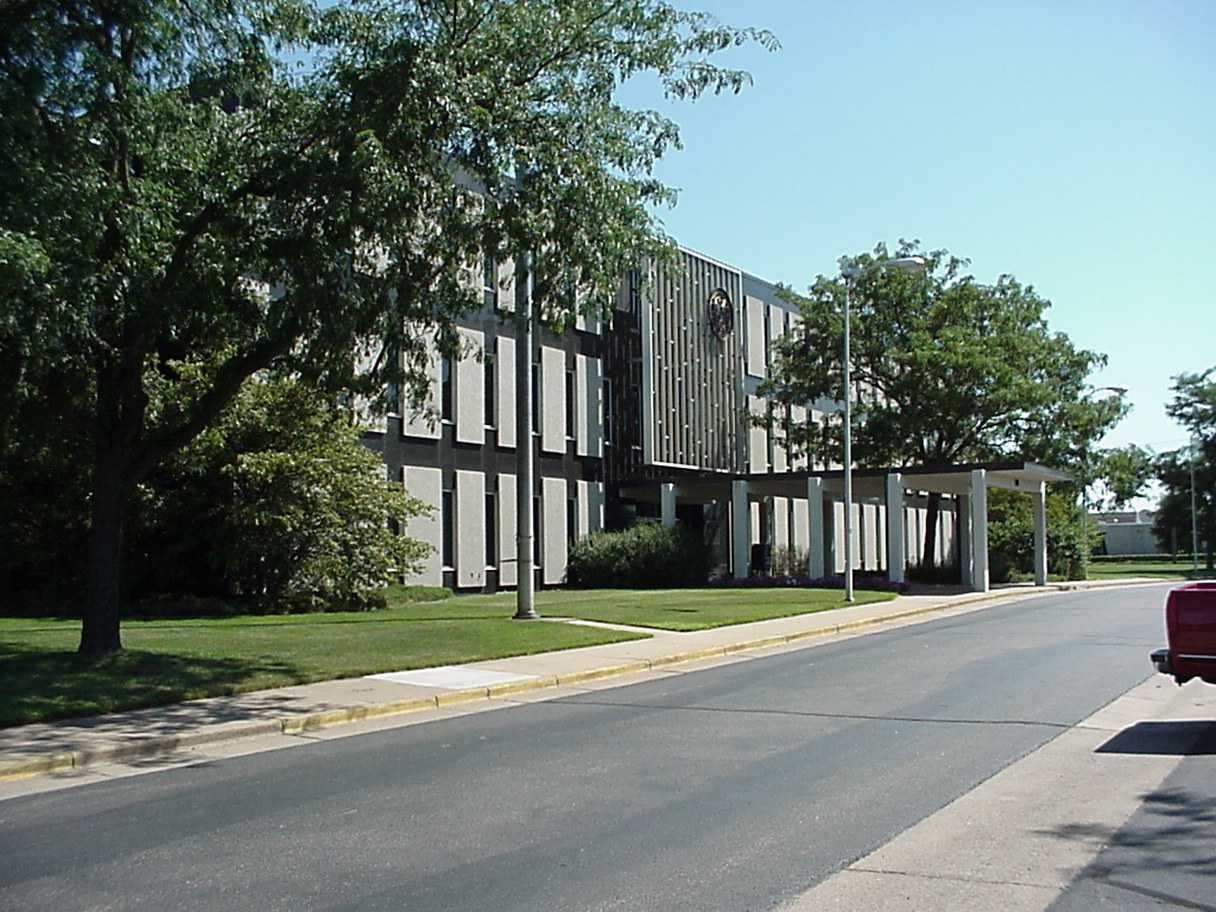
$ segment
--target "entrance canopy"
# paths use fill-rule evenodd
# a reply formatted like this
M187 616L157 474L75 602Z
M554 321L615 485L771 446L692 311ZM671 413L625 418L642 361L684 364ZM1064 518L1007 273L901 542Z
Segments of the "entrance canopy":
M1040 484L1070 481L1070 477L1063 472L1033 463L1023 462L993 462L983 463L865 469L854 469L852 473L854 495L880 497L885 493L886 479L893 474L901 475L907 488L933 493L959 495L969 495L972 489L973 473L978 470L984 471L986 486L1030 493L1038 489ZM825 492L844 494L844 469L828 470L805 470L793 473L740 475L735 477L747 480L755 492L767 496L804 496L798 491L805 488L805 481L810 478L821 478Z
M905 493L909 491L949 495L956 501L959 518L961 574L965 583L977 592L989 590L987 539L987 489L998 488L1024 493L1032 497L1035 517L1034 558L1036 583L1043 586L1047 579L1045 491L1047 484L1070 481L1070 475L1032 462L997 462L852 470L853 500L880 504L885 512L883 562L892 581L903 581L905 569ZM825 523L825 516L831 518L844 493L844 469L810 470L776 473L725 474L674 469L668 479L621 484L621 496L642 502L659 503L663 523L674 526L677 501L694 504L725 502L731 505L731 551L735 577L746 577L752 533L749 523L751 502L774 497L806 499L809 507L810 542L808 574L820 578L832 557L836 535L834 523Z

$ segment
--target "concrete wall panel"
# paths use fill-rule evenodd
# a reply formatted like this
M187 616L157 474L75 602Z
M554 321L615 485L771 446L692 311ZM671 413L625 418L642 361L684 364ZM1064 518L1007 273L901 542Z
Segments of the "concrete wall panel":
M428 369L429 387L424 409L414 412L403 402L403 409L409 413L406 417L404 428L404 435L429 439L439 439L441 432L438 413L440 392L440 357L434 343L434 332L428 332Z
M564 454L566 450L566 397L565 354L561 349L541 346L541 374L540 391L542 410L541 418L542 448L543 452Z
M512 448L516 446L517 395L516 390L516 344L514 338L499 336L496 343L496 378L495 403L497 435L497 446Z
M753 473L764 473L768 471L768 433L763 426L748 426L748 472ZM759 417L765 415L766 403L764 399L751 395L747 399L749 417Z
M789 511L789 500L784 497L772 497L773 519L773 548L788 548L790 544Z
M456 583L457 588L482 588L485 584L485 477L483 473L472 471L456 471L455 495L456 521L455 527Z
M439 586L443 584L441 563L442 533L441 499L442 491L442 473L440 469L430 468L403 467L403 481L406 492L434 509L431 514L413 517L407 524L406 534L431 546L432 550L422 562L419 572L407 578L408 582L423 585Z
M500 473L497 478L497 488L496 505L497 512L499 552L498 557L498 585L503 586L516 586L518 581L517 540L517 493L516 478L514 474Z
M760 299L746 295L745 300L746 324L746 368L747 374L754 377L763 378L767 376L765 322L765 305Z
M484 444L485 410L485 367L483 361L486 336L481 331L462 328L459 331L461 339L461 355L456 364L455 375L455 440L462 443Z
M564 581L568 555L567 530L566 526L567 514L567 479L544 477L542 481L543 539L543 581L547 584L557 584Z

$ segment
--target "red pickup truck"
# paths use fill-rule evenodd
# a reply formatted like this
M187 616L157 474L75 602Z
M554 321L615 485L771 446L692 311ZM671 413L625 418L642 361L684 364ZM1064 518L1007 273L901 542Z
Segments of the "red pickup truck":
M1165 608L1168 648L1154 651L1150 660L1159 672L1173 675L1177 683L1182 684L1193 678L1199 678L1207 683L1216 684L1216 581L1187 583L1170 591Z

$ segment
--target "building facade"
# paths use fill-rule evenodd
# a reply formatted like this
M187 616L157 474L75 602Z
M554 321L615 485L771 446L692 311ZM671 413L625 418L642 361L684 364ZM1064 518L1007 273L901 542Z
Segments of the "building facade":
M768 569L776 558L842 572L843 504L827 496L812 521L812 497L756 493L738 501L736 480L837 469L787 449L778 412L768 429L751 421L775 409L756 392L768 373L777 339L798 328L799 314L772 283L691 250L681 249L677 261L627 276L604 320L584 318L563 335L537 326L532 351L519 350L516 313L528 294L509 263L485 263L482 311L459 321L463 352L453 360L434 354L427 410L416 414L393 414L363 442L380 453L390 476L432 508L431 515L412 519L407 532L431 545L434 551L413 582L447 586L460 591L492 591L516 586L516 448L522 444L534 446L533 557L538 587L563 583L570 545L591 532L651 517L701 530L717 552L721 572L737 574ZM854 552L856 569L885 572L886 500L862 494L854 507ZM533 440L516 439L517 364L520 357L531 360ZM917 555L925 507L913 496L904 500L903 554ZM954 513L943 510L937 551L948 563L956 552ZM823 402L791 407L788 417L793 422L820 421L836 404ZM730 540L746 509L750 549L745 557ZM812 549L812 525L823 530Z

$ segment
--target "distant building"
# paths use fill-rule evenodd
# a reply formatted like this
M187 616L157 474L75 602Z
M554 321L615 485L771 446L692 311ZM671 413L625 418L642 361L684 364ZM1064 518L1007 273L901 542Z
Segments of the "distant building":
M1154 512L1149 510L1115 511L1090 514L1090 520L1103 535L1103 542L1099 549L1101 553L1112 555L1150 554L1163 553L1153 532Z

